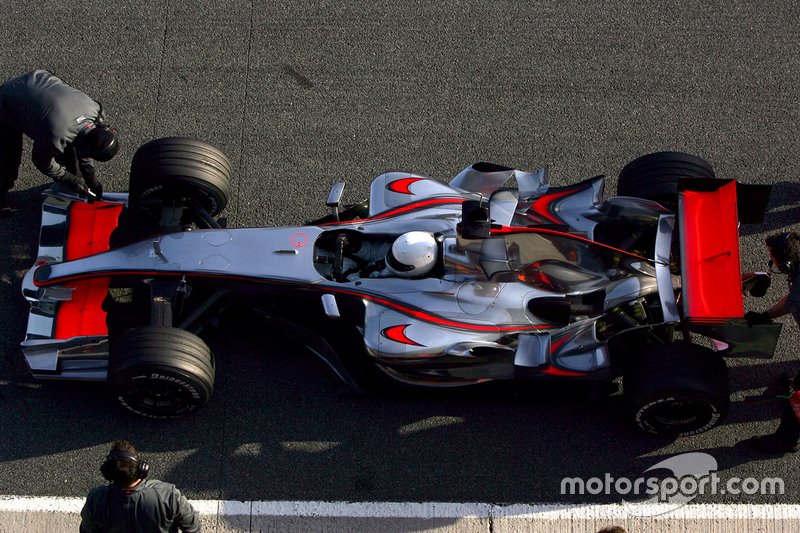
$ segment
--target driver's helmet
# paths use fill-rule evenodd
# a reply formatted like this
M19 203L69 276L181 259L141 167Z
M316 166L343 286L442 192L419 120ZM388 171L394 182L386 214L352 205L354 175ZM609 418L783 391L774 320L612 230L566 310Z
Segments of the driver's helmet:
M394 275L405 277L420 277L430 272L436 264L438 252L438 245L434 237L431 233L423 231L413 231L402 234L395 240L386 256L386 266Z

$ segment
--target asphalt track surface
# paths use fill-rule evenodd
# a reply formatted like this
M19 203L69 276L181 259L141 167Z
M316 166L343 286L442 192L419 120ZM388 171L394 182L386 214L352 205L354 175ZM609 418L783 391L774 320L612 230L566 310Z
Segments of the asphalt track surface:
M0 80L36 67L47 68L103 102L124 143L119 157L99 169L106 190L126 190L129 162L136 148L152 138L186 134L221 147L235 164L235 193L227 212L231 226L294 225L323 214L328 187L346 179L349 200L365 198L371 178L389 169L403 169L445 180L475 161L490 161L529 170L550 164L552 185L562 185L599 174L609 175L607 194L612 194L621 166L641 154L668 149L697 153L712 162L719 176L775 186L765 224L742 227L743 269L764 270L763 236L777 230L800 229L799 137L800 5L790 2L588 2L393 2L102 1L62 2L5 0L0 21ZM593 400L580 389L537 385L434 396L365 398L347 394L322 364L279 332L232 323L207 337L218 363L216 390L211 405L190 418L165 422L139 419L118 409L99 385L42 383L31 381L17 347L25 332L26 306L19 293L20 279L32 262L39 223L39 195L48 182L26 160L12 198L19 208L13 218L0 221L0 494L80 497L101 481L97 467L113 439L130 438L153 466L154 477L168 479L193 499L493 502L616 502L620 496L562 496L559 489L563 477L637 477L660 460L688 451L706 451L718 460L720 477L784 477L787 494L775 496L704 496L696 501L799 503L798 457L761 457L735 443L773 429L781 406L744 402L784 371L797 371L799 332L788 320L775 360L731 362L733 405L725 424L705 434L672 442L643 435L626 423L619 396ZM779 279L766 300L746 300L747 308L763 309L787 288Z

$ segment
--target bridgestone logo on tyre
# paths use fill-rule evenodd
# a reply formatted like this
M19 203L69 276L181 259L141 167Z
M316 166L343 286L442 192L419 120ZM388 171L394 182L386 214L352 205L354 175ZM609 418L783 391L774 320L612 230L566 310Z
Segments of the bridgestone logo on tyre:
M146 197L152 194L160 191L164 189L163 185L158 185L151 187L143 191L140 196L142 197Z
M659 432L644 416L651 407L664 403L677 401L672 397L670 398L663 398L652 401L644 405L636 412L635 419L638 426L650 433L659 434ZM692 436L706 431L717 424L721 416L716 407L710 402L707 406L712 412L707 423L701 427L691 431L680 431L680 435L685 436Z
M169 382L174 383L180 386L189 391L194 399L199 399L200 396L196 388L189 383L179 378L172 376L168 376L161 374L155 373L151 373L149 378L153 380L160 380Z
M167 417L165 416L161 416L150 413L144 412L140 410L128 403L126 399L123 395L118 395L117 399L123 407L136 414L145 417L149 418L162 419ZM193 405L188 406L179 413L174 414L183 414L192 412L196 410L197 406Z

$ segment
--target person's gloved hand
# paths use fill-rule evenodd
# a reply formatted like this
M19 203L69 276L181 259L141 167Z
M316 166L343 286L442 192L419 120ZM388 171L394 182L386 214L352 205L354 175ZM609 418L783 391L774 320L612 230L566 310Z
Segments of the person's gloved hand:
M769 317L766 312L758 312L750 311L744 314L744 318L747 322L749 326L757 325L773 323Z
M103 190L102 186L100 183L93 174L85 178L86 185L91 193L95 196L95 199L99 200L102 198Z
M82 189L86 189L86 188L82 179L76 175L68 171L65 171L64 175L56 180L69 186L74 190L79 191L82 187Z
M89 185L88 195L90 202L97 200L102 200L103 190L101 185L98 181L93 185Z
M88 196L88 189L83 180L74 174L67 171L64 175L56 180L57 181L65 185L74 191L75 194L81 196Z

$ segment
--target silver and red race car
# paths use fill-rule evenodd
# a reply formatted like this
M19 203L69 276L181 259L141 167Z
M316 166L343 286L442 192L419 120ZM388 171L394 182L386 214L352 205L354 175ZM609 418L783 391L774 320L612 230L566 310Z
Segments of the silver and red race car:
M602 175L567 187L549 187L546 170L526 172L488 163L473 164L446 183L407 172L388 172L373 179L369 201L340 208L343 184L335 185L327 200L333 214L299 227L229 229L217 217L227 205L232 166L222 152L197 140L173 137L153 141L138 149L131 164L130 193L107 193L95 203L52 188L44 199L38 257L22 284L31 308L23 352L35 378L108 381L112 393L126 409L150 417L169 418L191 412L211 401L215 370L213 355L198 333L222 313L235 306L258 310L328 363L339 377L356 388L464 386L494 380L612 380L620 376L632 420L649 433L690 436L718 425L728 408L729 392L725 356L773 354L780 325L748 326L743 318L743 290L764 293L766 276L740 273L736 181L716 179L708 162L676 151L651 154L629 163L618 177L618 195L604 200Z

